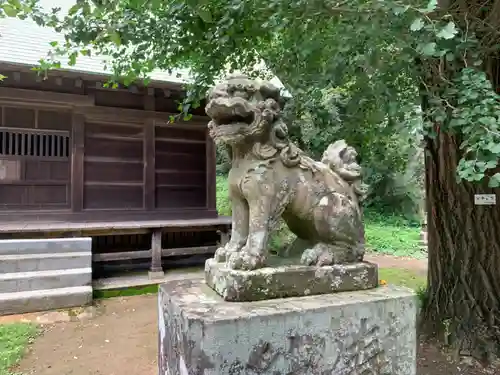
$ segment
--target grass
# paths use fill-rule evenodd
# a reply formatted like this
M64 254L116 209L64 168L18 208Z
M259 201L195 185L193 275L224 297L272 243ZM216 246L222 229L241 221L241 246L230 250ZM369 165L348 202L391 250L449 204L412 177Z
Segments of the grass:
M427 278L423 276L419 275L414 272L410 270L398 268L379 268L379 279L384 282L390 285L403 286L414 290L419 301L420 306L426 305L427 293Z
M398 268L379 268L379 278L382 282L390 285L403 286L411 289L415 291L420 305L421 306L425 305L428 294L427 293L427 281L426 277L419 275L414 272L410 270Z
M365 228L365 233L367 246L369 251L397 256L410 256L416 258L421 258L426 256L420 249L420 230L419 228L389 224L382 222L372 222L366 219Z
M216 183L217 208L219 215L227 216L231 216L231 207L229 199L229 193L228 189L227 178L223 176L217 176Z
M14 366L20 361L25 352L27 347L37 335L38 329L36 325L31 323L14 323L8 324L0 325L0 375L15 375L9 371Z
M94 290L93 295L93 299L101 299L119 297L124 297L140 295L155 294L158 292L158 284L149 285L134 287L129 287L116 289L102 290Z
M389 284L407 287L412 289L416 291L420 291L426 287L427 280L426 277L417 274L410 270L403 269L397 268L379 268L379 279Z

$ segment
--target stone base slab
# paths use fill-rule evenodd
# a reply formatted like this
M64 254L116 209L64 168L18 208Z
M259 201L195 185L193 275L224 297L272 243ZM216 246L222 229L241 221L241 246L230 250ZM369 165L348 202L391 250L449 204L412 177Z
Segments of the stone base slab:
M37 290L12 293L0 293L0 315L7 315L29 313L41 311L79 307L92 304L93 296L93 291L91 286L79 286L77 287L72 287L44 290Z
M323 294L370 289L378 287L378 266L372 263L365 262L318 267L314 266L306 266L288 265L276 267L268 267L250 271L233 270L226 268L225 263L218 263L213 259L207 259L205 266L205 282L222 297L225 301L242 302L291 297Z
M159 375L211 374L224 375L322 375L327 374L344 375L353 374L416 375L416 299L414 293L408 289L400 287L381 287L371 290L241 303L225 302L201 280L179 280L161 284L159 292Z
M148 274L149 279L153 280L158 279L162 279L166 276L165 275L164 271L149 271Z

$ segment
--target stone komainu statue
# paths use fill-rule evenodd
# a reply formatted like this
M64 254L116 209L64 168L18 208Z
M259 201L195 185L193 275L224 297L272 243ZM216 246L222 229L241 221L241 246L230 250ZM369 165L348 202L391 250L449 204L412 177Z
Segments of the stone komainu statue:
M364 253L364 233L359 200L362 196L361 181L361 169L356 160L357 152L342 140L333 143L325 151L321 162L314 161L290 141L286 124L282 120L280 90L266 82L252 80L242 75L233 75L210 90L206 111L211 120L209 124L210 136L218 143L224 144L229 151L232 165L228 180L233 219L231 240L216 251L215 258L217 262L226 262L229 268L247 270L257 269L266 265L268 239L276 221L282 217L297 238L297 242L302 248L301 264L318 266L362 261Z

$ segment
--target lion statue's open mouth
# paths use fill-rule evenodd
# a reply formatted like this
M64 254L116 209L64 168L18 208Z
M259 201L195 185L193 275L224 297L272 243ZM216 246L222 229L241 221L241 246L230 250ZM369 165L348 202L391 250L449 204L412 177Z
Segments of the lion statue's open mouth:
M206 112L212 120L213 131L219 136L229 136L238 134L245 131L244 128L248 127L255 121L255 107L248 101L239 97L216 97L209 100L206 108Z

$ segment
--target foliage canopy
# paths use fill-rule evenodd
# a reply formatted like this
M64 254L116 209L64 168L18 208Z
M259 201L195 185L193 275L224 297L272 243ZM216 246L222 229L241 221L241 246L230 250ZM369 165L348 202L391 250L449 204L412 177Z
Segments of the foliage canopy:
M112 56L114 75L127 83L146 78L153 69L191 68L195 79L181 108L184 112L199 104L205 89L229 70L247 70L263 61L281 80L294 97L289 109L297 119L308 118L316 127L304 140L313 151L319 149L329 133L344 136L355 146L359 147L380 137L382 146L371 148L371 153L382 153L397 171L401 153L388 159L391 144L398 148L405 144L416 144L419 126L419 106L421 95L425 96L427 105L424 113L426 134L432 136L435 124L463 136L462 157L458 165L458 177L471 181L480 181L486 176L491 187L500 186L500 174L489 172L496 168L500 155L499 102L484 68L487 57L498 50L498 27L490 15L496 1L487 1L476 7L475 2L451 1L423 0L354 0L344 1L322 0L119 0L79 0L66 12L41 10L36 0L6 0L1 6L6 16L31 17L41 25L52 27L66 35L65 45L53 44L55 54L41 65L42 69L57 65L58 56L67 55L71 66L80 55L101 54ZM291 130L292 134L302 132L302 126ZM394 134L398 134L397 142L391 140Z

